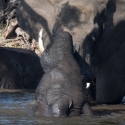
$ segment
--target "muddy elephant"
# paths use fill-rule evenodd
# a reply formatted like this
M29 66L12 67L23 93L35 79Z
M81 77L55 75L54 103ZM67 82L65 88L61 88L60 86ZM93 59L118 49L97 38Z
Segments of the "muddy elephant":
M53 33L54 35L60 31L63 30L63 31L67 31L72 35L75 52L74 54L77 61L81 68L81 73L85 75L86 74L87 79L88 77L88 82L91 82L91 84L89 92L93 95L92 100L94 100L95 90L95 83L92 81L95 81L95 79L93 71L88 68L85 71L85 65L89 64L91 67L91 59L93 55L93 51L96 40L97 41L100 34L100 30L101 24L100 26L101 20L101 14L103 11L107 2L107 0L98 1L98 0L95 1L95 0L90 1L86 0L63 0L58 6L58 7L56 10L56 21L53 28Z
M0 47L0 88L5 89L36 89L37 86L41 78L44 73L43 69L42 68L40 63L40 59L33 51L29 50L22 49L16 48L6 48Z
M73 46L72 39L71 35L67 32L58 32L58 33L55 37L54 35L54 40L51 46L41 54L41 64L45 72L45 73L40 82L36 90L36 102L33 108L33 110L34 114L38 115L49 116L47 117L53 116L57 117L66 116L74 116L83 114L84 113L89 114L93 113L89 105L88 99L85 86L86 81L87 80L83 78L85 77L81 75L79 66L78 65L74 58L73 53Z

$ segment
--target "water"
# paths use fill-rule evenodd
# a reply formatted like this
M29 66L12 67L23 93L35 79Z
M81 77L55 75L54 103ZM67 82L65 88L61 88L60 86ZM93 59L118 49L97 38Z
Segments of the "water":
M29 90L31 91L25 90L0 90L0 125L125 125L125 105L121 104L117 105L93 105L92 107L94 111L95 116L86 116L76 117L58 118L52 118L38 117L30 116L30 112L32 107L34 103L35 93L34 95L34 90Z

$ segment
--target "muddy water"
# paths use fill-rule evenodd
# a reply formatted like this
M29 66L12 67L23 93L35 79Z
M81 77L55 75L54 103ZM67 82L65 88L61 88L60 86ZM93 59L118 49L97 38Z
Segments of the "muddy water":
M33 104L34 102L34 90L29 91L27 90L0 90L0 125L125 125L125 105L122 104L118 105L95 105L91 107L93 108L95 115L93 116L85 116L77 117L59 118L52 118L34 117L29 115Z

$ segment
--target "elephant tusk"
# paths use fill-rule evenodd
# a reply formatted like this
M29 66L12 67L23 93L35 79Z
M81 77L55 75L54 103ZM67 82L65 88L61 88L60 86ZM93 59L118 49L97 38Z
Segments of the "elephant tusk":
M90 83L86 83L86 88L87 90L90 86Z
M42 37L43 33L43 29L40 29L38 38L39 48L41 52L41 53L45 50L43 44L43 38Z

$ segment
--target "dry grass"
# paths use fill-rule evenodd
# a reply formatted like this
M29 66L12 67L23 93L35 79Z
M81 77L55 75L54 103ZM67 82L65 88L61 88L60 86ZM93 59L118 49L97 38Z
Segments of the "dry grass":
M6 26L6 24L3 24L1 21L0 26L0 40L3 39L3 32Z

